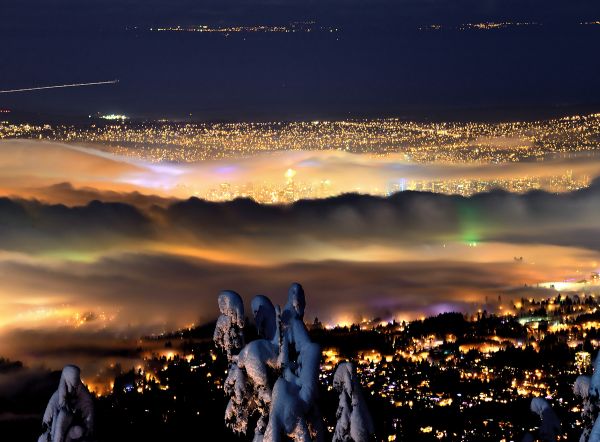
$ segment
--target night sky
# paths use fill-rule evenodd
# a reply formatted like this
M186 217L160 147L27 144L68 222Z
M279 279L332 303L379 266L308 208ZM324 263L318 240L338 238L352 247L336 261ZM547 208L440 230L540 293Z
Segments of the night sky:
M204 120L268 120L386 116L442 118L526 116L556 110L600 107L600 61L596 55L600 34L600 27L579 23L600 20L600 4L592 1L458 1L442 0L414 1L394 0L305 1L95 0L89 1L7 0L0 4L0 30L1 46L0 89L119 79L118 85L1 96L0 107L21 111L55 115L83 115L114 112L140 117ZM318 25L338 27L339 33L214 35L187 33L150 33L145 30L154 26L207 24L212 26L269 24L282 25L304 20L314 20ZM489 21L535 22L541 25L486 31L456 31L460 24ZM419 27L434 24L447 26L441 31L422 31Z

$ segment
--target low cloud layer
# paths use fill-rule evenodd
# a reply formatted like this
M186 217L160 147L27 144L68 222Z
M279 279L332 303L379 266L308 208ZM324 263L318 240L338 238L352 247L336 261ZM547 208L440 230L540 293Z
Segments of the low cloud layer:
M600 175L600 157L592 155L575 155L564 158L548 158L543 161L528 161L498 164L464 163L417 163L409 161L404 154L391 154L384 156L351 153L340 151L295 151L264 153L242 158L214 160L195 163L152 163L139 158L125 158L92 149L55 143L20 140L0 141L0 195L39 199L44 202L71 205L82 205L95 199L113 202L123 202L146 207L152 204L166 205L174 200L217 193L223 184L230 186L234 195L242 193L241 189L247 186L257 188L284 188L287 182L286 173L291 168L294 172L294 181L298 187L310 187L317 189L326 181L328 195L356 192L360 193L382 195L401 184L420 182L458 180L476 180L496 183L500 180L547 180L568 174L581 182ZM527 141L499 137L485 140L487 144L498 149L510 149L513 143L523 146ZM309 195L318 194L316 189Z
M93 202L85 206L70 207L23 200L0 199L0 270L3 280L0 296L6 316L0 319L6 328L38 324L72 325L71 317L91 311L89 326L102 314L103 320L96 323L116 329L128 326L158 330L210 319L216 315L215 294L223 288L238 290L248 297L261 292L281 298L291 280L303 282L313 295L310 312L333 320L356 311L392 316L403 312L413 317L440 303L463 310L483 302L485 296L514 292L514 287L521 287L518 297L529 291L523 286L571 277L586 278L600 263L598 215L600 198L600 185L594 184L589 189L557 196L541 192L519 195L497 192L468 198L407 192L384 198L351 194L326 200L303 201L290 206L263 206L246 199L217 204L194 199L141 209L129 204Z
M410 318L452 310L470 311L494 300L553 294L549 281L583 280L600 267L600 180L585 189L565 194L534 192L520 195L497 191L468 198L427 193L405 192L386 197L352 194L321 200L303 200L291 205L261 205L247 198L217 204L196 198L183 199L162 190L155 195L140 184L123 184L122 178L162 176L166 182L181 175L173 171L196 165L161 165L158 169L70 148L35 144L34 151L25 142L18 154L1 156L0 169L5 197L0 198L0 354L29 361L42 360L55 367L68 360L133 360L134 341L141 335L211 321L217 316L216 294L222 289L238 290L246 300L259 293L270 296L277 303L284 303L288 285L295 280L304 284L308 299L307 319L317 316L326 323L347 322L365 317ZM341 156L337 160L366 161L368 170L374 163L368 159ZM28 175L36 177L28 188L23 187ZM40 157L26 164L32 151ZM53 167L45 167L45 160L54 160ZM170 167L170 175L161 168Z
M539 192L517 195L497 191L468 198L425 193L404 192L385 198L353 194L322 200L306 200L287 206L264 206L245 198L223 203L213 203L194 198L160 207L140 208L130 204L94 201L84 206L71 207L4 198L0 199L0 242L2 250L37 255L60 253L85 256L116 250L157 250L193 255L217 260L221 258L249 262L280 262L342 258L380 261L407 257L402 253L412 247L437 247L460 243L477 243L496 242L518 244L545 244L599 250L600 182L596 182L590 187L576 192L558 195ZM369 258L369 248L381 254L383 259Z

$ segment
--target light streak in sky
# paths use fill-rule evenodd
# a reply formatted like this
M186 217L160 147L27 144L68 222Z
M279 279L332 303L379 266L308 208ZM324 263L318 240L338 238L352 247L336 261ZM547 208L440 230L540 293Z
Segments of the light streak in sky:
M113 80L109 81L94 82L84 83L76 83L72 84L56 85L37 87L17 89L5 90L0 90L0 94L4 94L13 93L34 91L52 89L69 88L91 86L100 85L117 84L120 80Z

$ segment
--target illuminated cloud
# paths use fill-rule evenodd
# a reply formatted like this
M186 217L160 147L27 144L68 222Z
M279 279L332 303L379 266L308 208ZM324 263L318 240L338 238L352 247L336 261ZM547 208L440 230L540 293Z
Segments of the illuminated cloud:
M39 357L52 353L56 354L110 352L103 343L109 334L131 339L143 333L158 332L193 323L201 323L215 319L218 312L214 297L222 288L237 289L248 302L257 293L265 294L278 303L284 303L290 280L302 280L310 299L309 318L316 316L329 323L343 318L362 319L376 316L413 318L437 308L471 309L484 303L487 295L494 301L499 293L513 296L506 284L510 281L529 283L545 276L546 269L535 269L513 263L420 262L365 263L333 261L313 263L295 263L273 266L250 266L219 263L176 256L129 254L100 259L93 263L53 263L4 260L0 262L0 270L4 276L0 297L4 310L10 317L2 317L5 332L12 330L10 339L3 340L2 348ZM35 337L49 330L72 337L56 345L62 349L49 347ZM95 319L83 324L74 320L75 312L95 312ZM519 295L550 292L546 289L520 290ZM84 342L94 336L87 347Z
M192 198L163 206L137 207L131 204L94 201L83 206L50 205L34 201L0 199L0 247L6 251L29 253L33 255L62 254L73 259L111 251L144 250L173 252L216 260L248 262L283 262L301 260L343 259L378 260L406 259L415 252L410 247L447 247L455 244L472 245L492 242L518 244L546 244L584 248L596 251L600 248L597 220L600 215L600 181L587 188L573 193L556 195L540 192L518 195L501 192L481 194L468 198L425 193L403 192L385 198L353 194L322 200L304 200L289 206L265 206L244 198L219 204ZM381 255L382 259L370 258L369 250ZM438 256L448 256L441 248Z
M594 182L589 188L559 195L540 192L518 195L497 191L468 198L427 193L403 192L388 197L348 194L323 200L303 200L291 205L261 205L248 199L217 203L194 198L178 198L177 187L147 187L132 183L132 178L153 184L152 176L160 176L163 183L212 175L251 174L277 170L282 181L286 170L293 167L299 177L307 169L373 173L401 167L382 160L342 154L293 153L276 158L261 157L233 162L217 162L200 165L146 165L71 147L22 142L0 158L3 193L11 196L0 199L0 354L18 358L62 361L69 358L93 359L97 355L130 358L128 342L142 334L213 320L217 314L215 295L223 289L237 290L248 300L259 292L281 303L291 281L302 281L310 299L308 317L318 316L327 323L356 320L358 312L367 317L408 318L450 310L472 310L501 295L508 299L555 292L539 283L569 278L584 279L600 267L600 182ZM39 333L63 336L61 348L49 348L50 355L37 345ZM520 173L540 165L523 164L493 173ZM572 161L591 172L596 162ZM492 173L492 167L472 173Z
M209 203L194 199L144 210L120 203L94 202L82 207L50 206L35 202L0 200L0 243L4 251L0 260L3 282L0 296L6 316L0 319L3 327L73 325L72 316L90 311L116 319L101 324L116 329L125 325L169 328L214 317L213 294L224 288L238 289L247 296L262 292L275 298L293 280L302 280L307 288L313 287L315 314L332 318L337 314L361 311L376 314L416 314L432 304L454 302L458 308L481 302L485 294L507 293L518 297L529 290L514 291L515 287L573 276L587 277L600 263L596 222L600 186L595 186L567 195L494 193L467 198L405 192L389 198L349 195L324 201L303 201L291 206L262 206L245 199L227 203Z
M546 160L542 162L520 162L501 164L464 163L460 164L437 163L425 164L408 161L402 153L380 156L334 151L297 151L266 153L235 159L214 160L195 163L153 163L137 158L125 158L83 147L53 143L20 140L0 142L0 195L36 198L46 202L80 205L95 199L114 202L130 202L136 205L164 204L173 200L217 192L224 185L239 189L232 194L241 195L243 186L282 188L292 180L300 187L307 186L313 189L308 195L318 195L320 187L325 186L327 196L353 192L382 195L398 188L409 188L410 183L431 181L474 180L491 182L520 179L524 181L569 175L582 182L600 175L600 158L583 156ZM494 138L484 142L501 146L510 145L514 139Z

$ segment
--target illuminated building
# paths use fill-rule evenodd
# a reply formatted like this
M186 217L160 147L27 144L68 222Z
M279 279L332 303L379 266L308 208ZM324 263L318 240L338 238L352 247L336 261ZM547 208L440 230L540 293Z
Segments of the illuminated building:
M575 358L575 365L581 374L582 373L586 373L591 366L591 356L589 352L584 351L580 351L576 353Z

